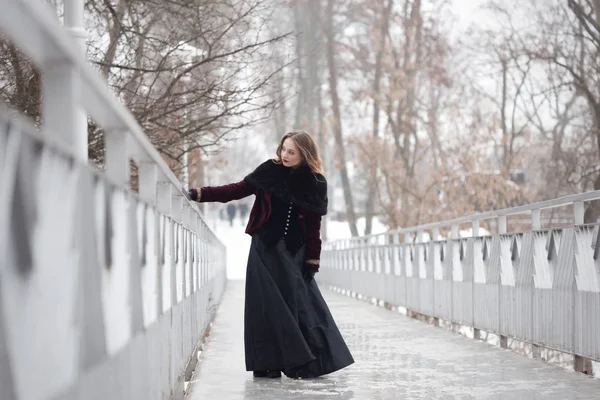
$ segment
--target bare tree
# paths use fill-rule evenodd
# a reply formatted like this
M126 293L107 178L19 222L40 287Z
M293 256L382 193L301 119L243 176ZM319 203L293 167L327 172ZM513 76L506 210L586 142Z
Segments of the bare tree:
M474 68L488 75L493 77L492 82L483 80L471 82L473 92L480 101L479 108L488 122L486 129L489 140L493 143L498 164L504 177L509 178L512 172L520 166L519 156L527 143L526 137L529 133L530 122L526 115L528 97L527 85L531 77L532 62L522 49L515 35L515 28L509 13L503 14L502 10L492 5L488 7L506 18L505 30L500 33L493 30L487 30L479 33L473 41L472 53L473 59L477 60L476 67L472 68L469 72L474 75Z
M4 38L0 37L0 95L5 102L9 104L16 110L32 119L35 123L39 123L41 116L41 81L39 73L30 60L23 55L14 45Z
M381 83L383 72L383 63L384 55L387 50L386 44L389 33L390 20L392 15L394 0L388 0L385 7L380 7L380 16L379 23L381 27L378 40L375 60L372 98L373 96L373 124L372 133L375 137L379 136L380 126L380 113ZM375 208L377 181L377 163L369 162L369 169L368 190L365 211L365 234L370 234L372 230L372 224ZM376 160L377 158L371 159Z
M518 45L517 51L524 55L528 62L544 69L545 81L536 80L532 90L541 101L540 105L546 114L553 115L549 122L544 123L544 119L539 117L539 111L526 111L526 115L533 116L532 123L543 136L552 139L550 149L552 162L559 169L550 173L553 181L558 175L563 177L562 185L569 185L574 190L600 189L600 169L596 168L600 160L600 64L600 31L598 2L570 0L559 3L531 3L529 21L535 23L535 28L528 30L510 25L511 37L509 43ZM595 202L588 205L585 218L587 222L595 222L600 215L600 205ZM493 10L511 24L510 13L496 4Z
M346 211L346 215L352 236L358 236L354 204L349 177L346 165L346 157L344 141L342 129L342 120L340 108L340 101L338 93L338 73L335 56L336 52L334 22L334 4L335 0L327 0L327 5L325 25L325 29L327 41L327 60L329 75L329 85L333 114L332 129L334 134L336 145L336 162L340 173L344 195Z
M290 37L289 33L272 34L266 29L267 23L279 4L279 0L213 0L191 1L182 0L164 1L118 0L110 2L102 0L87 0L85 5L88 39L86 56L105 78L116 95L128 107L147 133L150 139L174 169L185 168L191 153L218 151L232 132L268 119L281 100L274 95L281 71L291 62L282 63L278 54L285 53L285 43ZM0 74L3 85L1 93L8 103L36 120L40 118L38 74L10 43L2 40ZM89 120L89 149L91 162L103 165L103 131Z

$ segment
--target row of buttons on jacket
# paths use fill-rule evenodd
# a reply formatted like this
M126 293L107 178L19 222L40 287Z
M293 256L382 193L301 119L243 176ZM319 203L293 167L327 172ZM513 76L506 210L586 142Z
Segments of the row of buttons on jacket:
M292 209L292 202L290 202L290 204L287 217L285 230L284 231L284 235L287 235L287 233L289 225Z

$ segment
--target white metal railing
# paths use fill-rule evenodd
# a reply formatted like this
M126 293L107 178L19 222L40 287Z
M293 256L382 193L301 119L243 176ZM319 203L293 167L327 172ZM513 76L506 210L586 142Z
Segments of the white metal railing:
M600 237L598 224L583 224L584 202L600 199L600 190L528 205L393 231L387 233L325 243L323 247L322 264L319 282L356 294L385 301L389 304L404 307L410 311L474 328L476 338L481 330L498 334L505 347L509 337L533 344L534 354L539 354L539 346L575 354L576 369L581 370L584 358L600 361ZM573 208L575 224L557 229L542 229L540 222L540 210L567 205ZM522 233L507 233L507 216L530 213L532 229ZM480 236L477 230L482 219L497 218L498 233ZM467 222L473 227L471 237L459 237L458 225ZM442 239L439 233L442 228L449 228L452 237Z
M88 65L74 39L59 25L53 12L40 0L4 0L0 2L0 31L16 44L37 66L43 75L43 125L39 131L20 117L9 117L7 110L0 110L0 399L7 400L70 399L159 399L182 398L184 384L196 362L197 350L225 286L225 249L207 225L196 207L185 198L182 187L128 110L112 94L103 79ZM76 115L83 108L106 133L106 171L97 171L81 159ZM129 191L129 159L135 160L139 168L139 195Z

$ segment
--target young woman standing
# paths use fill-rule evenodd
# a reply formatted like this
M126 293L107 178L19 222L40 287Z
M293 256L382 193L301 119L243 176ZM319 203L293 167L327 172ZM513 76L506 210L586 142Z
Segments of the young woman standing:
M321 246L320 231L322 216L327 213L327 183L323 175L322 163L313 139L305 131L294 131L286 134L281 140L274 159L267 160L241 181L223 186L195 188L189 190L190 199L201 202L228 202L252 195L256 196L245 232L253 236L246 271L244 334L246 369L253 372L255 377L280 378L282 373L291 378L312 378L327 374L348 366L354 362L313 277L319 271Z

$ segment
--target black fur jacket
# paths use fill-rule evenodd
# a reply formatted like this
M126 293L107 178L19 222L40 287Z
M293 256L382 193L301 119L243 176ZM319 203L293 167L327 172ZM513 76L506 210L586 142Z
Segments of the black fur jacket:
M327 182L324 176L318 173L313 173L308 166L304 165L292 168L276 163L272 160L267 160L256 168L253 172L246 176L244 180L256 187L272 194L286 201L290 201L307 210L322 216L327 214L328 201L327 194Z

